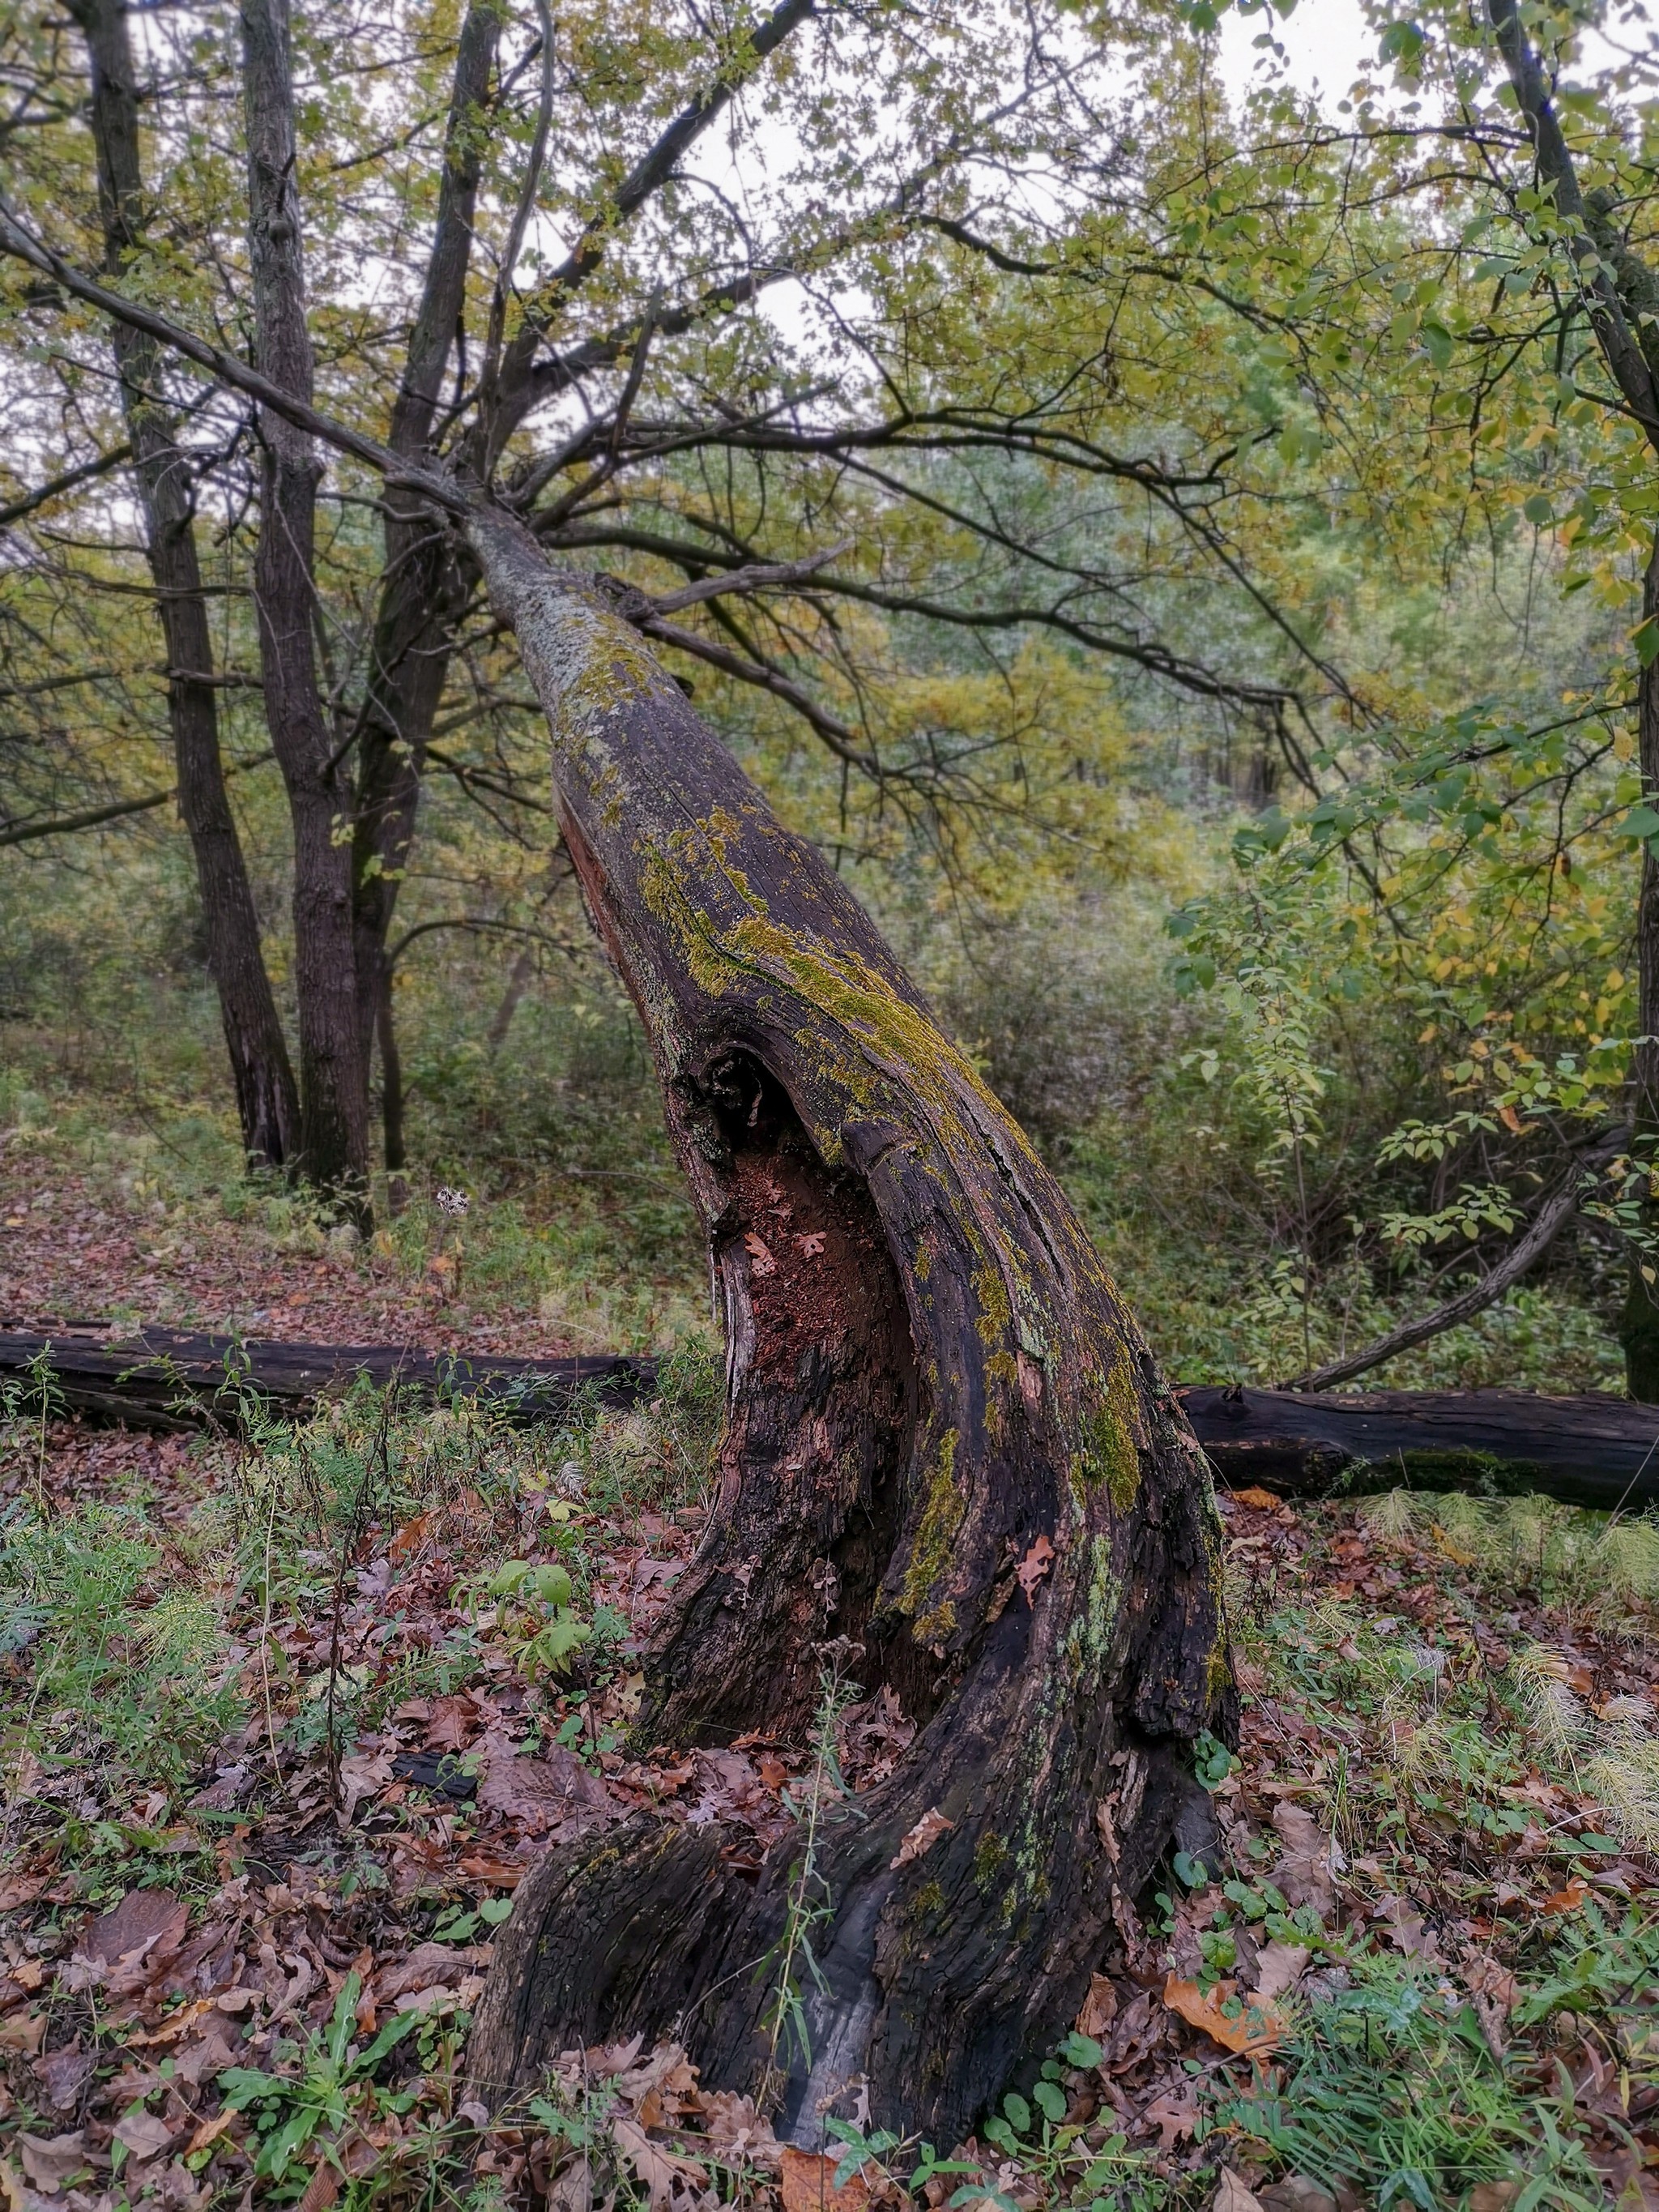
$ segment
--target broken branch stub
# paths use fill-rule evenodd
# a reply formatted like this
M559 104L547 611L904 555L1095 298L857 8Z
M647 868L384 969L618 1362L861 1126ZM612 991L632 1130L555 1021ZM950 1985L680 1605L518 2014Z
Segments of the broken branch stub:
M597 1844L552 1850L521 1887L476 2026L471 2064L479 2088L497 2097L564 2047L673 2026L712 2084L755 2088L777 2059L784 2130L815 2142L824 2111L866 2081L874 2122L954 2142L1024 2052L1053 2044L1194 1791L1188 1747L1200 1729L1231 1728L1232 1696L1219 1599L1219 1531L1204 1461L1080 1222L1014 1123L939 1028L866 914L812 847L787 830L632 629L502 516L466 525L489 589L549 717L561 823L596 922L647 1027L672 1132L705 1224L726 1327L727 1412L712 1522L648 1655L643 1740L720 1741L749 1729L804 1736L821 1695L821 1646L850 1638L862 1684L890 1686L922 1725L894 1772L818 1835L815 1870L831 1914L813 1933L823 1983L799 1973L806 2035L773 2047L760 2027L802 1845L778 1846L755 1880L721 1859L718 1836L642 1816ZM1096 1813L1105 1802L1117 1849L1108 1856ZM932 1814L928 1848L903 1849Z

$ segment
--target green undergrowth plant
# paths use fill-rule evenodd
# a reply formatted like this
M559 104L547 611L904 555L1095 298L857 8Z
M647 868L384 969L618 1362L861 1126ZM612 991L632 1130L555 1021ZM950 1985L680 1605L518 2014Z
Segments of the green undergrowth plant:
M612 1670L626 1621L592 1599L592 1546L607 1516L694 1510L705 1493L720 1397L708 1352L694 1346L664 1359L659 1395L629 1408L582 1393L553 1421L516 1423L503 1408L458 1394L435 1406L362 1382L298 1425L279 1420L230 1375L219 1413L235 1425L196 1439L161 1495L152 1480L116 1472L104 1495L64 1510L35 1482L40 1425L34 1409L14 1407L3 1430L17 1492L0 1510L0 1769L14 1797L20 1776L37 1775L71 1859L137 1850L168 1814L155 1806L112 1829L112 1811L159 1791L173 1809L212 1772L212 1755L234 1733L258 1745L261 1790L321 1752L331 1765L407 1698L455 1691L478 1676L495 1623L477 1614L486 1583L527 1677L600 1681ZM441 1558L464 1601L438 1632L395 1639L381 1656L356 1648L349 1633L359 1576L398 1558ZM91 1776L84 1813L52 1794L53 1777Z
M1231 1595L1240 1652L1271 1693L1286 1698L1321 1726L1328 1745L1322 1789L1332 1824L1352 1849L1372 1849L1380 1838L1404 1849L1420 1823L1463 1833L1490 1852L1509 1850L1537 1817L1521 1789L1530 1771L1595 1801L1603 1809L1601 1840L1588 1850L1659 1848L1659 1716L1648 1700L1613 1699L1595 1711L1571 1686L1571 1662L1535 1638L1512 1637L1507 1666L1495 1674L1480 1656L1471 1629L1454 1618L1431 1638L1405 1620L1351 1600L1275 1608L1237 1567ZM1395 1492L1361 1504L1360 1517L1382 1540L1413 1531L1499 1593L1522 1585L1522 1559L1556 1596L1577 1594L1583 1611L1607 1625L1638 1626L1650 1602L1653 1530L1646 1522L1625 1523L1531 1498L1490 1502ZM1572 1838L1559 1838L1548 1848L1572 1856Z
M1571 2114L1540 2081L1533 2055L1522 2048L1510 2062L1492 2055L1472 2008L1436 1969L1370 1948L1352 1948L1346 1955L1344 1986L1306 2006L1270 2063L1257 2063L1249 2086L1206 2090L1200 2138L1219 2148L1228 2138L1335 2193L1345 2189L1378 2208L1415 2206L1421 2212L1454 2212L1480 2184L1511 2186L1513 2205L1528 2212L1598 2212L1605 2201L1600 2175L1571 2126Z
M94 1502L58 1515L16 1499L0 1514L0 1662L11 1679L6 1749L9 1766L26 1751L50 1771L87 1768L100 1790L115 1773L136 1785L174 1790L242 1712L239 1654L228 1636L223 1606L209 1577L197 1577L166 1555L136 1498L126 1503Z
M1495 1499L1398 1490L1361 1503L1360 1516L1373 1533L1387 1537L1413 1534L1436 1542L1456 1565L1473 1568L1494 1592L1520 1592L1562 1607L1603 1626L1616 1627L1659 1602L1659 1522L1646 1515L1595 1512L1532 1494Z
M388 2113L402 2115L416 2102L414 2091L391 2091L376 2083L376 2071L395 2046L422 2024L419 2013L398 2014L364 2046L356 2043L356 2014L363 1984L355 1971L343 1980L327 2027L278 2043L270 2070L231 2067L216 2076L228 2111L252 2113L257 2136L253 2173L284 2198L303 2194L309 2175L294 2168L301 2154L315 2143L319 2157L337 2166L340 2139L352 2124Z

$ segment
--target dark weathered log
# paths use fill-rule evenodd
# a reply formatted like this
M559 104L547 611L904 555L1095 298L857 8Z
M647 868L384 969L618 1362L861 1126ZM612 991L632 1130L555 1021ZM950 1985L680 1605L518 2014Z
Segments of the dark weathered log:
M113 1340L106 1325L77 1322L49 1332L0 1331L0 1381L40 1401L29 1377L40 1375L50 1407L93 1420L167 1431L241 1425L250 1397L264 1411L298 1419L359 1376L407 1392L414 1401L467 1396L488 1403L514 1420L534 1421L562 1413L579 1393L592 1390L610 1403L632 1403L654 1386L655 1363L613 1354L533 1359L454 1351L434 1354L393 1346L345 1346L241 1339L148 1328Z
M641 1729L649 1740L720 1741L752 1729L801 1739L819 1702L826 1644L851 1644L859 1680L892 1688L921 1725L895 1772L819 1836L809 1881L799 1835L775 1847L753 1881L698 1831L645 1820L600 1842L550 1853L520 1887L479 2010L470 2064L487 2098L536 2078L550 2053L674 2021L709 2083L775 2092L781 2130L806 2142L866 2091L872 2122L953 2142L1024 2057L1052 2048L1189 1802L1194 1736L1231 1726L1232 1693L1218 1595L1218 1524L1201 1455L1080 1222L1016 1126L941 1031L866 915L815 848L787 830L635 634L589 586L554 572L516 525L478 513L468 537L549 717L562 829L594 917L641 1015L725 1306L728 1410L712 1519L648 1656ZM807 2042L766 2033L800 1884L827 1915L811 1932L821 1984L795 1960Z
M1496 1496L1538 1492L1575 1505L1635 1510L1659 1503L1659 1410L1607 1395L1557 1397L1513 1392L1334 1394L1197 1388L1182 1393L1188 1417L1222 1482L1233 1488L1257 1483L1293 1497L1337 1496L1404 1487Z
M1558 1398L1522 1392L1329 1394L1198 1386L1177 1392L1194 1434L1224 1487L1261 1486L1295 1498L1342 1498L1401 1486L1491 1496L1535 1493L1596 1510L1642 1510L1659 1504L1659 1413L1605 1394ZM656 1362L616 1353L533 1358L454 1349L434 1354L402 1346L283 1342L147 1328L113 1340L106 1324L78 1321L50 1332L0 1329L0 1382L18 1383L42 1360L50 1368L53 1404L88 1419L172 1431L237 1423L240 1394L252 1393L274 1413L300 1418L356 1377L397 1386L416 1400L471 1396L526 1424L562 1416L577 1391L595 1390L605 1403L632 1404L655 1389Z

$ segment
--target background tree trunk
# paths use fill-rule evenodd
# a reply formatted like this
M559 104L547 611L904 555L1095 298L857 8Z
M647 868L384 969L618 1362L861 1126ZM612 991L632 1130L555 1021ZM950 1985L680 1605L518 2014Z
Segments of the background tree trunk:
M477 576L457 563L457 542L414 492L389 484L386 491L385 562L358 739L354 838L354 930L359 1034L366 1068L377 1032L385 1046L393 1024L386 942L416 823L425 751L447 676L453 628ZM495 0L475 0L464 20L457 52L432 252L390 428L389 448L400 458L420 461L428 453L447 360L464 313L475 208L487 135L483 121L503 15ZM401 1129L392 1123L401 1084L385 1059L385 1164L391 1172L404 1166Z
M276 1167L292 1162L300 1149L300 1111L287 1047L263 957L259 926L236 823L229 805L220 750L211 637L194 532L192 471L161 394L160 348L152 338L117 323L112 333L123 407L141 493L146 545L167 650L169 721L175 757L179 809L191 839L208 948L235 1091L243 1146L250 1158ZM142 240L145 221L135 64L123 0L73 0L72 12L88 45L92 82L90 117L96 153L106 270L117 278Z
M1207 1808L1190 1774L1193 1737L1231 1726L1232 1693L1220 1603L1218 1525L1204 1461L1081 1224L1015 1125L945 1037L860 906L811 847L788 833L630 629L573 579L556 574L518 526L491 514L467 526L490 590L549 715L562 830L598 924L647 1028L672 1132L708 1231L727 1344L727 1413L712 1522L649 1657L642 1736L718 1741L751 1729L800 1740L819 1702L826 1642L848 1638L863 1685L891 1686L921 1727L896 1771L821 1838L815 1870L832 1911L812 1940L826 1986L800 1973L810 2046L777 2049L784 2125L803 2142L818 2136L824 2107L867 2080L873 2119L952 2142L1022 2057L1053 2044L1185 1812ZM769 1966L801 1875L798 1844L775 1850L755 1883L721 1860L718 1836L641 1818L592 1849L554 1850L520 1887L474 2032L473 2073L495 2095L570 2045L676 2024L711 2081L754 2087L769 2075ZM933 1813L951 1824L901 1866L903 1841Z
M315 499L320 468L311 436L266 406L258 410L262 453L262 501L254 580L268 731L288 789L294 837L294 921L304 1172L320 1187L345 1194L355 1211L363 1211L368 1176L367 1065L356 1004L350 843L350 802L318 685L314 630L318 603L313 573ZM286 393L310 404L314 366L306 317L287 0L242 0L244 88L249 177L249 228L258 368Z
M1638 1155L1658 1158L1659 1138L1659 862L1645 842L1642 848L1636 935L1638 979L1638 1039L1632 1065L1632 1134ZM1627 1387L1632 1398L1645 1403L1659 1403L1659 1283L1650 1283L1641 1271L1659 1264L1637 1247L1631 1248L1627 1291L1620 1333L1626 1356ZM1638 708L1638 754L1644 796L1651 805L1659 798L1659 658L1640 669ZM1659 532L1656 535L1644 580L1644 622L1659 622ZM1644 1225L1659 1231L1659 1203L1644 1207Z

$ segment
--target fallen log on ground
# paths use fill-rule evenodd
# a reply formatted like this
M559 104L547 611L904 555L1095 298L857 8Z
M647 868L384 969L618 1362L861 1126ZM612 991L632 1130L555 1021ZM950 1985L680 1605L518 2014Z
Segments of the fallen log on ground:
M251 1403L282 1417L301 1418L361 1376L378 1385L393 1385L417 1403L464 1397L482 1400L516 1420L532 1421L562 1414L580 1393L592 1392L609 1404L631 1404L654 1385L655 1362L610 1354L535 1359L465 1351L428 1352L398 1346L329 1346L180 1332L152 1326L119 1334L103 1323L75 1321L49 1331L0 1331L0 1384L18 1403L38 1408L44 1389L49 1410L166 1432L244 1425Z
M1603 1395L1554 1397L1521 1392L1332 1394L1248 1389L1193 1388L1182 1394L1187 1416L1223 1485L1234 1489L1255 1484L1297 1498L1357 1494L1400 1487L1496 1496L1537 1492L1574 1505L1635 1511L1659 1502L1659 1409Z
M1179 1392L1188 1421L1224 1487L1258 1486L1299 1498L1357 1495L1401 1486L1495 1496L1538 1492L1575 1505L1636 1511L1659 1504L1659 1411L1608 1395L1549 1396L1522 1392L1340 1394L1196 1386ZM290 1343L148 1328L113 1339L106 1324L77 1321L50 1332L0 1331L0 1386L27 1389L30 1374L49 1368L53 1405L85 1419L167 1431L238 1425L246 1393L277 1414L299 1418L360 1376L406 1391L416 1402L465 1396L479 1399L517 1422L561 1417L581 1391L616 1406L635 1403L654 1388L655 1362L615 1353L538 1359L457 1349L434 1354L402 1346Z

